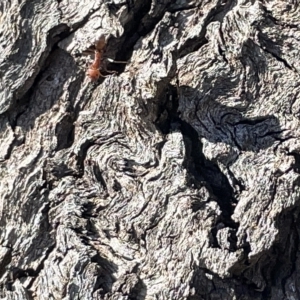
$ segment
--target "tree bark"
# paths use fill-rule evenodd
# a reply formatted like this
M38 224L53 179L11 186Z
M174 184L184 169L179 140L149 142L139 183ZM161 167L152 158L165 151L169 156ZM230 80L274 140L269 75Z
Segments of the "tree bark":
M0 143L0 299L105 299L109 300L200 299L300 299L299 197L300 177L300 95L300 16L299 1L269 0L175 0L96 0L1 0L0 5ZM101 57L100 71L102 76L92 81L85 73L93 61L95 49Z

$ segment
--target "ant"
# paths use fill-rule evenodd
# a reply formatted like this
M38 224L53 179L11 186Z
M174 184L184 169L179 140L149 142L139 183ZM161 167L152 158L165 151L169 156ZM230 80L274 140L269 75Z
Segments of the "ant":
M105 38L106 37L102 36L101 37L95 45L95 57L93 62L89 67L86 74L87 74L89 78L93 81L96 81L101 75L101 77L105 77L106 76L102 75L99 69L101 64L103 52L106 44Z
M101 75L101 77L105 77L105 76L101 74L100 70L99 70L101 62L102 54L99 50L96 49L95 52L95 57L93 62L89 67L86 74L87 74L89 78L93 81L94 81L98 80Z
M104 36L102 35L99 40L95 43L95 55L93 63L90 65L86 73L89 78L93 81L94 81L98 80L100 76L102 77L106 77L105 75L101 74L100 69L101 64L103 56L104 49L106 45L106 41ZM114 63L128 63L124 61L116 61L109 59L107 60ZM105 69L106 72L111 73L118 73L115 71L109 71Z

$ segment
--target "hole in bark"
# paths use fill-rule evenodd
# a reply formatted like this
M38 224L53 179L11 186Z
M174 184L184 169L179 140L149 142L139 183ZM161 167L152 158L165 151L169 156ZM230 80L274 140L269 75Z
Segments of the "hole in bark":
M291 152L290 155L292 155L294 157L295 161L295 164L294 162L293 168L295 172L300 173L300 154L293 152Z
M112 275L117 273L118 269L117 265L101 257L98 253L92 257L91 258L91 262L96 263L99 268L99 270L96 283L95 282L93 292L94 294L97 290L98 291L100 295L104 295L110 292L115 281L115 277Z
M56 129L55 132L57 139L57 146L56 151L58 151L65 148L69 148L73 143L74 139L74 132L73 117L69 114L64 116L60 122L56 125Z
M116 180L114 180L113 187L112 187L114 191L118 192L119 191L123 188L122 187L120 183Z

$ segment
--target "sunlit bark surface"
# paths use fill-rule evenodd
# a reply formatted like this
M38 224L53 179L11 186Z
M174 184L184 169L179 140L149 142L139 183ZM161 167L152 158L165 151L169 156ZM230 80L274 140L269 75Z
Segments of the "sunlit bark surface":
M300 59L300 0L190 0L127 0L1 0L0 5L0 292L0 299L88 299L125 300L272 299L300 299L299 199L300 173ZM102 40L100 73L105 76L93 81L85 74Z

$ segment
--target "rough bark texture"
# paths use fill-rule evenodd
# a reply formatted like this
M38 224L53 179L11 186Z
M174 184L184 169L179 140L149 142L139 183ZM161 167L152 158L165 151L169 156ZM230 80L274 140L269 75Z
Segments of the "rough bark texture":
M300 17L299 0L178 0L174 1L160 0L1 0L0 5L0 160L0 299L120 299L124 300L183 299L300 299L299 195L300 179L300 95ZM84 73L94 57L86 54L102 36L107 40L102 63L102 73L108 75L92 83ZM109 63L108 57L128 64ZM117 74L110 74L105 70L115 70Z

